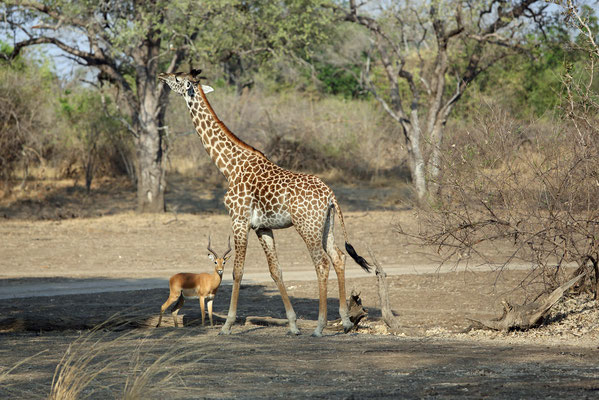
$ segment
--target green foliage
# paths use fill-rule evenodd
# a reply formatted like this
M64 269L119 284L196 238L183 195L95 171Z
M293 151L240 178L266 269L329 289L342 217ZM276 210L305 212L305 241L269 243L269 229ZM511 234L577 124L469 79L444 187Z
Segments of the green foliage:
M61 117L65 119L69 128L68 133L63 136L68 146L81 147L82 150L88 150L113 132L119 130L120 126L117 121L107 116L104 110L104 105L100 93L82 88L74 92L69 90L65 90L62 96L58 98L59 104L59 113Z
M0 40L0 66L7 68L9 68L14 71L22 71L26 68L26 64L20 56L13 60L8 61L10 55L13 51L13 47L4 41Z
M132 144L121 123L112 116L118 114L109 97L91 88L78 86L71 90L64 90L58 101L57 113L63 125L59 141L61 148L70 155L64 173L68 175L85 173L88 190L94 173L98 171L103 175L118 175L128 173L125 159L122 158L124 154L130 153Z
M202 22L203 27L195 43L195 57L198 62L208 65L222 65L224 75L228 83L238 87L249 86L253 83L254 75L262 67L276 80L279 73L277 66L281 58L306 60L311 57L317 46L328 40L333 26L331 13L319 7L322 2L314 0L281 0L277 1L261 0L250 2L238 0L213 0L203 2L206 12L212 17Z
M491 99L520 118L537 118L543 116L549 117L557 110L563 85L562 79L568 65L579 66L584 59L585 53L569 45L571 32L559 16L545 26L543 32L535 31L528 35L522 45L527 46L527 51L513 55L502 60L484 72L478 80L473 83L470 91L465 94L463 99L456 108L456 112L459 117L468 120L473 113L480 105L481 98Z
M356 78L360 75L360 70L358 66L353 66L350 70L321 62L317 62L314 66L316 72L316 76L322 85L322 92L325 94L339 95L345 98L357 98L365 96L365 92L361 89L359 80Z

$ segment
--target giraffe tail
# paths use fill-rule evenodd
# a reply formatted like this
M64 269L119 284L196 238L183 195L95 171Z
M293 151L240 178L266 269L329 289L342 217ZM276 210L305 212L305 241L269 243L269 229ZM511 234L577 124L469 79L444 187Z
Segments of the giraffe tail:
M368 261L359 255L357 253L353 246L349 242L347 233L344 222L343 215L334 195L333 194L331 202L337 213L341 227L342 228L345 241L345 248L348 254L353 258L356 263L362 267L366 272L370 272L372 266Z

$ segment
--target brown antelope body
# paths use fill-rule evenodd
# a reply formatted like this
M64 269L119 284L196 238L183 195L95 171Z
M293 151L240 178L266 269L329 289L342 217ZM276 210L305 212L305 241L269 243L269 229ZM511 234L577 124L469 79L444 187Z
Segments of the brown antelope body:
M213 326L212 307L214 298L222 281L222 277L225 263L229 259L231 250L230 241L228 249L221 258L210 247L210 238L208 248L209 253L208 256L215 264L214 271L212 274L206 273L179 273L172 276L169 280L169 285L170 293L166 302L162 305L159 319L156 327L160 326L163 314L170 305L176 302L171 312L174 322L175 327L178 327L177 315L180 309L184 304L185 299L193 299L198 298L201 306L202 325L204 325L205 319L205 300L207 302L210 325Z

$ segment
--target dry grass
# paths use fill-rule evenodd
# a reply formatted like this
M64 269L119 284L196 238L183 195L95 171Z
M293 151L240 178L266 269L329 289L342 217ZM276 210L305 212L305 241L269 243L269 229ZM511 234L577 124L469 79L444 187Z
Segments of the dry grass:
M157 338L152 336L155 330L131 330L114 337L115 322L121 318L117 314L83 335L69 345L55 370L48 399L75 399L105 397L129 399L143 399L161 394L167 397L174 394L182 386L177 373L202 358L201 350L183 348L181 337L173 338L171 333Z
M373 103L359 100L347 100L333 97L317 98L297 93L269 94L259 89L245 92L239 96L225 89L217 89L209 98L218 116L237 136L262 151L273 161L287 168L311 172L338 171L333 177L339 180L360 178L373 179L398 166L405 156L401 137L396 134L396 127ZM218 174L194 132L186 106L180 98L172 96L169 110L168 122L172 143L172 150L170 154L171 170L183 174L192 174L200 171L200 175Z

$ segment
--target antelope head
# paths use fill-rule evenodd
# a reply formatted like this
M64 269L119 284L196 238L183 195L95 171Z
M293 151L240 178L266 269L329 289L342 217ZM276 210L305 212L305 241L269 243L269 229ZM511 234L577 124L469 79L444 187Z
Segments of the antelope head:
M222 277L224 270L224 266L226 262L230 257L231 248L230 241L230 236L228 242L228 248L225 252L221 258L211 247L210 235L209 238L209 242L207 248L208 252L209 250L208 257L215 263L215 271L218 275Z

